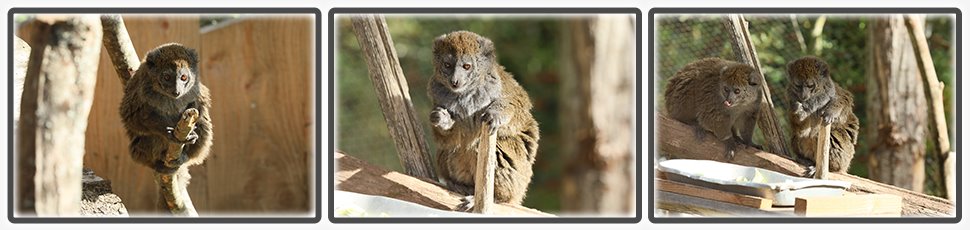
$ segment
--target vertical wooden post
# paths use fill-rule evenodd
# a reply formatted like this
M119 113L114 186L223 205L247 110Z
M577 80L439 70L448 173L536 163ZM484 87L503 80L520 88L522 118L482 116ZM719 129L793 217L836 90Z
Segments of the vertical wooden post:
M497 135L493 132L489 132L488 125L484 124L479 138L483 139L487 138L487 142L480 142L476 162L476 172L474 178L475 184L474 203L473 212L477 213L488 214L490 213L494 204L494 183L495 171L497 166L496 151L496 143Z
M924 89L927 95L928 103L931 107L929 115L933 121L930 127L932 133L935 134L936 145L935 154L939 155L942 176L946 189L947 197L951 200L955 200L955 188L952 187L950 181L955 181L955 176L951 173L947 173L946 168L950 166L945 163L949 160L951 146L949 140L948 127L945 116L943 101L944 101L943 94L944 84L938 80L928 45L925 36L923 20L919 15L906 15L905 20L919 65L918 66L922 74L925 85Z
M790 144L785 137L777 117L775 115L774 105L771 99L771 93L760 66L760 62L756 52L748 34L747 23L741 15L735 14L730 14L726 23L726 27L731 33L732 38L731 40L737 59L744 63L751 65L755 68L763 84L761 84L763 89L762 106L759 117L758 125L764 136L766 151L791 157L795 157L790 149Z
M407 174L417 177L436 179L431 163L427 145L416 117L416 113L410 98L407 82L400 66L394 45L383 17L378 15L357 15L351 17L353 28L367 64L369 74L377 92L380 105L391 136L394 140L399 158Z
M814 178L819 179L827 179L829 174L829 161L831 142L830 143L831 133L831 124L826 124L821 127L820 126L817 138L815 156L816 174L815 172Z
M28 25L31 30L30 44L32 48L25 81L17 147L19 161L21 169L18 183L21 187L21 205L33 205L35 210L23 210L27 216L33 211L39 216L80 216L82 167L84 152L84 141L88 115L92 104L102 35L101 26L96 16L66 16L42 15Z

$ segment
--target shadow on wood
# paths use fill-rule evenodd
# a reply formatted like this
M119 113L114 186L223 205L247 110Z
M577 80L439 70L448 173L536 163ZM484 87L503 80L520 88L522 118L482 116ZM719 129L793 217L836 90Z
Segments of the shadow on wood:
M335 172L335 189L339 190L379 196L383 196L415 203L429 207L444 210L454 210L461 202L462 195L450 191L429 180L416 178L397 172L389 171L369 164L363 161L335 151L334 156L337 168ZM541 212L537 210L515 205L501 204L494 204L490 213L498 215L529 216L548 217L553 215Z

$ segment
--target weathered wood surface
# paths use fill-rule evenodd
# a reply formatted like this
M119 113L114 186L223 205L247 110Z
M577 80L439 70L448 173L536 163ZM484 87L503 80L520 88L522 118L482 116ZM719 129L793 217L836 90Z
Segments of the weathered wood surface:
M712 160L729 163L762 168L790 175L797 176L805 175L807 171L805 167L783 157L751 148L746 148L736 153L734 159L725 159L723 152L723 144L710 135L706 135L699 140L695 136L694 129L686 124L670 119L663 115L657 114L658 133L659 155L675 159L689 159ZM852 186L849 191L855 193L880 194L888 194L900 196L903 200L902 216L955 216L954 202L901 188L876 182L849 174L831 173L829 179L851 182Z
M351 18L354 32L359 43L384 116L390 135L394 141L398 156L406 173L413 176L433 179L437 178L432 168L428 145L424 138L423 133L410 97L407 81L401 68L392 38L387 30L387 25L382 15L356 15Z
M119 15L103 15L100 17L104 35L102 42L106 53L110 59L122 83L123 87L140 66L139 56L135 49L124 22L123 18Z
M84 154L85 132L94 92L102 32L100 23L95 15L63 16L45 15L29 22L29 44L31 51L24 86L17 148L20 168L19 181L20 188L21 215L54 216L79 216L82 193L82 165Z
M443 187L425 178L418 178L396 172L386 170L339 152L334 152L334 158L336 167L335 174L335 189L339 190L364 194L388 197L415 203L436 209L447 210L454 210L462 203L461 199L465 196L450 191ZM493 206L492 215L523 216L542 216L547 217L553 215L525 207L500 203Z
M660 191L668 192L711 200L734 204L759 209L768 209L772 207L772 200L758 197L740 194L713 189L661 179L655 179L655 186Z
M881 194L866 194L858 195L849 193L843 196L827 196L805 197L797 197L795 201L794 212L796 215L809 217L898 217L901 215L902 201L900 197L895 195Z
M792 157L794 156L787 138L786 138L779 121L775 114L775 106L771 99L771 90L764 77L757 54L750 39L748 31L748 24L742 15L734 14L728 16L725 25L730 33L732 39L730 39L735 54L739 62L745 63L753 66L759 75L763 92L762 103L757 124L763 135L765 140L764 147L770 152Z
M939 166L942 170L939 171L946 187L946 195L953 202L956 197L956 188L951 184L955 183L955 177L952 170L946 170L952 166L946 163L949 160L951 148L949 137L948 126L945 117L943 91L945 86L938 79L926 39L925 34L923 17L918 15L906 15L905 20L917 59L919 69L922 74L925 86L924 90L930 106L929 115L932 120L930 128L930 132L934 135L936 143L935 153L938 157Z
M827 179L830 173L829 170L830 149L831 145L830 141L831 135L831 124L825 124L819 130L816 143L815 155L814 162L816 162L816 171L814 177L816 179Z
M198 211L229 214L242 213L271 213L308 215L312 212L314 188L313 182L314 148L313 137L314 119L314 84L324 80L315 77L315 55L314 35L321 29L314 26L313 15L294 15L254 16L240 19L203 33L200 48L200 68L202 79L212 94L213 148L204 168L192 167L192 180L189 190ZM204 182L205 194L199 195L193 186ZM208 181L200 182L200 175L208 177ZM205 196L204 204L200 204L200 196Z
M567 157L565 171L562 177L561 202L563 212L626 215L635 211L635 180L633 147L635 122L634 107L635 74L632 60L636 46L634 42L635 24L629 17L622 15L600 15L593 17L571 19L562 24L561 34L563 39L561 47L561 71L559 95L559 125L561 129L557 137L543 132L544 137L561 138L559 155Z
M860 130L869 146L869 177L874 180L904 188L922 192L925 182L926 127L930 126L927 113L928 107L924 92L924 88L914 51L902 14L873 17L867 25L869 39L867 49L869 53L866 75L866 109L868 124L864 130Z
M481 139L488 140L485 142L480 142L476 159L475 183L473 212L485 214L490 214L494 206L494 190L495 172L497 165L496 147L497 133L490 133L487 124L483 124L480 134Z

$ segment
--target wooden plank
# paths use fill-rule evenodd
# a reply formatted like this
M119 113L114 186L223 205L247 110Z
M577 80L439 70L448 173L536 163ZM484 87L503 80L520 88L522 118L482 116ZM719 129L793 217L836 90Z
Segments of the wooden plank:
M496 145L497 133L493 132L489 132L489 125L483 123L479 137L488 141L481 142L478 151L476 159L476 169L474 177L475 181L474 200L473 210L475 213L490 214L494 205L494 188L495 172L497 165Z
M898 196L886 194L865 194L863 195L831 196L807 197L797 197L795 204L795 214L808 217L821 217L825 216L836 217L859 216L885 216L900 217L902 209L902 198Z
M753 216L795 216L791 208L774 208L764 209L756 208L718 201L664 191L658 191L656 194L657 197L656 202L658 210L666 210L681 213L685 213L709 217Z
M99 173L103 177L112 181L114 190L125 202L126 207L133 216L156 211L157 187L154 181L152 170L144 166L136 164L129 156L128 141L118 110L123 94L123 86L106 51L102 47L102 52L98 69L98 82L95 87L94 98L86 132L84 165ZM142 56L148 51L160 45L171 42L177 42L192 48L199 48L199 15L183 15L176 17L142 16L123 16L127 28L136 51ZM193 179L188 189L196 207L203 214L208 209L206 198L205 165L191 167ZM208 85L205 74L201 78Z
M817 138L815 156L816 172L813 178L820 179L827 179L829 174L829 166L831 129L831 124L824 124L819 130Z
M334 156L336 168L335 173L335 189L339 190L379 196L383 196L415 203L432 208L444 210L454 210L462 203L461 199L465 196L451 191L425 178L418 178L397 172L387 170L370 164L346 154L335 152ZM500 203L493 206L492 215L553 217L554 215L518 205L512 205L505 203Z
M753 196L728 192L697 186L661 179L657 179L655 184L659 190L669 192L690 196L706 199L734 204L754 208L766 210L772 208L772 200Z
M659 152L662 156L674 159L689 159L712 160L767 169L795 176L804 175L805 167L790 160L771 153L767 153L750 148L745 148L732 159L725 159L723 154L719 153L721 143L710 135L705 135L700 139L696 139L693 127L671 119L661 114L657 114ZM903 201L903 207L902 216L955 216L955 209L954 202L948 200L877 182L849 174L831 173L829 179L851 182L850 192L873 194L890 194L902 197Z
M206 163L208 170L208 212L232 214L239 213L310 214L314 190L311 186L313 158L312 130L314 126L313 111L313 91L316 80L314 76L315 56L314 35L319 31L313 24L312 15L274 15L273 17L248 16L221 27L206 31L201 37L200 64L202 80L211 89L213 102L211 113L214 129L212 153ZM196 203L199 213L204 216L206 212ZM193 186L197 178L193 167ZM195 203L197 195L193 193L192 198ZM189 192L195 192L190 184Z

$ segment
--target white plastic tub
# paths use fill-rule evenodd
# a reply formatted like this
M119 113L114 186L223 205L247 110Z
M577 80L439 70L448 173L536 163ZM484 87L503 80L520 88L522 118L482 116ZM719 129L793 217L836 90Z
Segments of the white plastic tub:
M850 182L795 177L764 169L706 160L690 160L679 159L660 162L657 168L669 180L737 193L761 197L773 200L773 206L793 206L796 197L822 196L840 196L851 186Z

